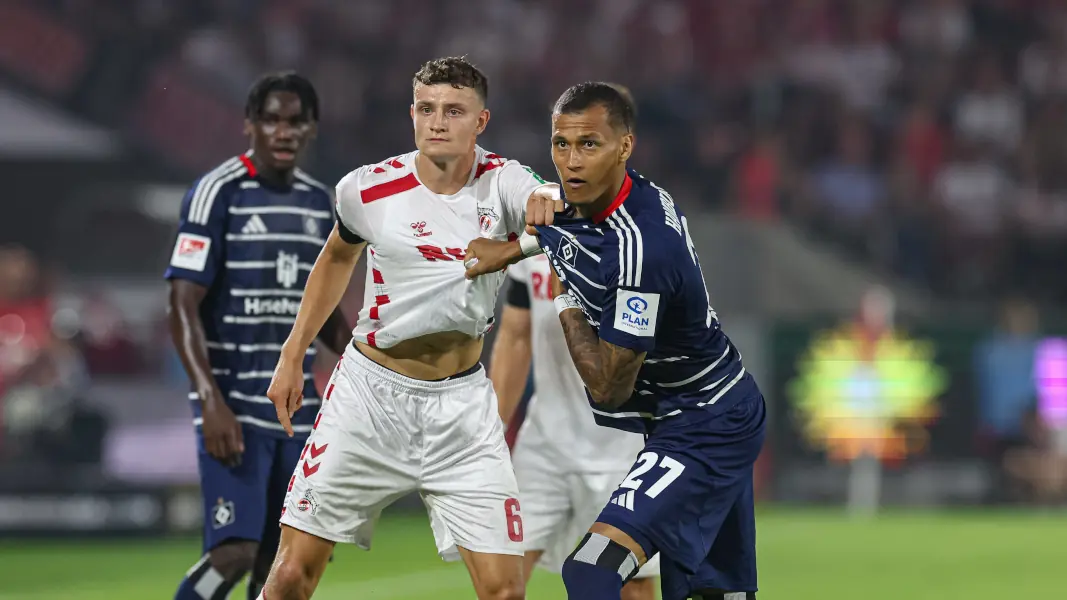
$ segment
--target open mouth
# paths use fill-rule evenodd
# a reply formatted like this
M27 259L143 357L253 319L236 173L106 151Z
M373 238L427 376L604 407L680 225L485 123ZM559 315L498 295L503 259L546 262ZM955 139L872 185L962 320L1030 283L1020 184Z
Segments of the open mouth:
M570 178L566 180L567 186L571 188L577 188L587 183L585 180L578 178Z
M281 160L285 161L290 160L294 160L297 154L295 149L281 148L271 149L272 156L277 160Z

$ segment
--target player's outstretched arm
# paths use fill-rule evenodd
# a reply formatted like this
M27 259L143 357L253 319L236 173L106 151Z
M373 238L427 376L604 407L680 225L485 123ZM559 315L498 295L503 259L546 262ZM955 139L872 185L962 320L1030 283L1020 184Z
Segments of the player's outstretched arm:
M308 277L303 296L292 330L282 348L282 352L267 394L274 404L280 422L292 437L291 417L300 406L304 384L302 363L307 349L321 330L332 312L336 309L348 285L353 270L366 243L351 244L343 240L335 224Z
M574 303L569 307L559 311L559 316L571 358L594 402L609 408L616 408L628 400L633 393L638 373L647 354L615 345L600 339L587 321L582 310ZM550 277L550 287L553 298L568 297L562 284L553 270Z
M498 398L499 415L506 426L509 423L522 397L528 379L532 357L530 309L517 306L509 303L503 309L491 357L489 375ZM523 284L513 281L510 286L518 286Z

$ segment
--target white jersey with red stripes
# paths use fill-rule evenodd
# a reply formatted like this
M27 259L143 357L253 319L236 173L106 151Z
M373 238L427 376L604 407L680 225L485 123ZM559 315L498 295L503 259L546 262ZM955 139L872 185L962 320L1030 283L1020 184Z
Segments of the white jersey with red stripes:
M528 197L545 182L529 168L478 147L467 185L453 195L436 194L420 183L414 166L418 151L360 168L348 174L338 183L336 198L338 216L342 225L369 243L365 302L354 331L354 338L373 347L387 348L408 339L440 332L457 331L478 339L492 328L497 294L505 276L503 272L484 275L472 281L466 280L463 259L468 242L480 236L498 240L515 239L525 228L525 210Z

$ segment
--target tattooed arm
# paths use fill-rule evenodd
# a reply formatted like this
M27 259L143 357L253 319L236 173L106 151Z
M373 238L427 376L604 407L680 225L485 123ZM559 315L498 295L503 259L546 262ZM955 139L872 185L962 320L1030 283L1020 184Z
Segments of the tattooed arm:
M579 308L563 310L559 316L572 360L595 403L611 408L617 408L632 396L638 373L643 363L646 353L618 346L599 339ZM566 293L556 274L552 270L550 286L553 298Z

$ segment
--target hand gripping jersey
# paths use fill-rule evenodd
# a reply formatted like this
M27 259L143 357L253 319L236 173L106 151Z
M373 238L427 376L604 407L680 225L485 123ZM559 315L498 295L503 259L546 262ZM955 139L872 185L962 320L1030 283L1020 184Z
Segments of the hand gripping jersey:
M735 401L755 392L755 384L742 365L740 354L722 330L710 302L686 220L668 193L631 170L617 197L605 211L591 219L579 218L572 208L557 217L553 226L540 228L539 241L571 294L578 300L587 319L603 341L647 354L631 398L616 410L591 405L598 424L648 434L663 420L697 420L728 408Z
M337 186L336 209L341 226L369 243L366 295L353 337L373 347L387 348L405 340L439 332L457 331L478 339L492 327L497 294L505 276L503 272L485 275L468 282L463 261L468 242L480 236L498 240L515 239L525 228L525 208L528 197L545 182L527 167L476 147L475 160L467 184L454 195L434 194L419 182L414 166L418 151L360 168L345 176Z
M209 288L199 310L207 339L210 363L218 385L239 421L279 436L285 436L271 401L265 396L283 344L293 325L310 269L333 225L332 202L329 190L298 169L292 188L276 190L257 177L248 155L233 158L200 179L187 193L182 204L177 239L165 277L192 281ZM310 370L316 351L311 347L303 363L306 380L303 406L293 417L293 430L298 436L310 433L319 402ZM200 400L191 393L196 424L200 417Z

